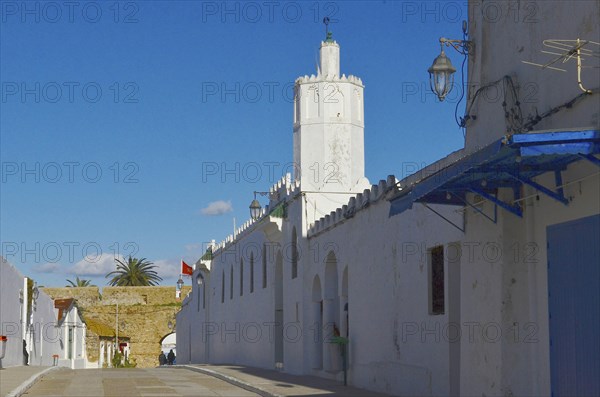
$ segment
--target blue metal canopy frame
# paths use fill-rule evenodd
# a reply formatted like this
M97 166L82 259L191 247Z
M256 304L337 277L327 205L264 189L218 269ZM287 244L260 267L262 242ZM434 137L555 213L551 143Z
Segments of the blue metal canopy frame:
M389 216L397 215L411 208L414 202L422 203L431 208L426 204L467 205L483 212L467 200L467 193L475 193L495 204L494 217L483 214L492 221L496 221L496 207L500 207L522 218L522 210L519 200L523 185L528 185L551 198L565 205L569 203L563 192L562 183L562 173L570 163L586 160L600 167L600 160L594 155L600 153L600 130L584 130L577 131L543 132L512 135L501 139L463 158L414 184L405 186L400 182L401 190L392 198ZM553 172L555 176L555 187L551 188L535 182L532 178L548 172ZM512 203L499 199L497 193L499 188L510 188L514 191Z

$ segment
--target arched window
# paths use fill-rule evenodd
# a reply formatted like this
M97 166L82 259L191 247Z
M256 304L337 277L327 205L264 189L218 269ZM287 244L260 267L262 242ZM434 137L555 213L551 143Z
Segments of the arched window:
M234 299L233 298L233 265L230 270L230 300Z
M250 256L250 293L253 293L254 291L254 258L253 251Z
M243 296L243 289L244 271L244 263L242 258L240 261L240 296Z
M199 281L201 283L202 293L202 308L205 309L206 307L206 285L204 281L204 279L200 273L197 279L197 285Z
M200 287L196 282L197 287L196 291L196 295L198 295L198 311L200 311L200 288L202 288L202 292L204 292L204 287ZM200 277L199 275L198 277Z
M267 286L267 254L266 243L263 243L262 256L262 288L266 288Z
M298 275L298 256L297 241L297 237L296 228L294 227L292 231L291 248L291 262L292 266L291 269L291 275L292 279L296 278Z
M224 269L222 272L222 278L221 295L221 302L224 303L225 297L225 278Z

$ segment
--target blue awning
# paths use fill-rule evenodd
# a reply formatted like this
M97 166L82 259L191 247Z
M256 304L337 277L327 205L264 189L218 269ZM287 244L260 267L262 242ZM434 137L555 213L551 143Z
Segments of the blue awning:
M593 155L600 153L600 131L595 130L544 132L511 135L501 139L444 167L438 171L418 181L406 184L399 182L400 190L391 200L390 216L397 215L411 208L414 202L429 204L466 205L466 193L476 193L520 217L521 210L519 205L498 200L496 196L498 188L512 188L517 200L522 185L527 184L557 200L568 204L562 193L561 173L571 163L582 160L588 160L600 166L600 160ZM557 188L553 189L539 185L531 179L546 172L555 172Z

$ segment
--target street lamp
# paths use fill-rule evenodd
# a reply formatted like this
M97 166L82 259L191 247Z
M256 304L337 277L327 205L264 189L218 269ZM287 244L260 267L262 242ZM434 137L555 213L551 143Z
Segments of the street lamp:
M450 60L446 55L443 49L443 44L441 44L441 53L434 60L433 64L428 70L430 78L430 85L431 89L438 97L440 101L443 101L452 88L454 80L453 75L456 71ZM443 37L440 41L442 42Z
M184 283L183 278L182 280L181 274L176 284L178 292L179 290L180 292Z
M431 89L438 97L442 102L451 90L454 82L453 76L456 71L451 62L444 52L444 46L454 48L456 51L465 56L465 60L472 50L472 42L467 40L468 34L466 21L463 21L463 40L459 40L447 39L443 37L439 39L441 49L441 53L434 60L433 64L428 70L430 78L430 85Z
M249 207L250 209L250 215L252 219L256 221L260 216L261 210L262 208L259 202L256 197L257 194L260 194L261 196L265 196L269 194L269 192L262 192L254 191L254 198Z
M200 273L196 279L197 285L199 287L201 287L203 283L204 280L202 274Z
M251 217L253 220L257 220L259 218L261 209L262 208L260 204L256 198L251 202L249 209L250 207L250 213Z

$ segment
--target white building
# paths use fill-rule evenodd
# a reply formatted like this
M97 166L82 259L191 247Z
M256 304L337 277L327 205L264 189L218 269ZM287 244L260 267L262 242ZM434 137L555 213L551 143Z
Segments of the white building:
M343 380L341 346L330 342L337 332L348 340L348 382L357 386L392 393L402 392L416 395L447 394L449 389L449 343L404 343L401 337L406 328L426 326L434 321L448 321L445 313L435 301L444 296L443 285L438 285L448 263L436 255L435 274L431 275L431 253L460 240L461 232L450 223L442 220L435 211L460 225L463 217L448 206L418 207L397 217L389 217L390 199L397 191L397 180L392 175L372 186L364 176L364 115L363 86L361 78L340 74L340 46L329 37L321 46L319 74L297 78L294 120L294 163L298 165L294 179L289 175L270 189L270 202L256 221L249 221L223 243L216 245L196 266L194 287L177 318L178 363L196 362L229 363L280 369L295 374L310 374Z
M600 144L600 76L598 72L600 43L600 3L555 1L494 2L469 1L469 39L473 45L469 60L466 135L466 144L460 160L450 163L444 159L435 165L439 172L419 180L419 174L405 181L404 186L415 193L408 197L392 199L391 214L400 214L414 202L435 203L462 203L465 207L465 233L461 240L462 253L458 264L449 275L457 284L455 299L461 304L449 313L451 321L461 324L462 334L451 355L451 367L458 382L452 383L451 394L476 395L600 395L600 387L600 186L598 173ZM588 68L582 68L578 84L578 59ZM460 59L460 55L448 48L450 58ZM556 59L555 63L544 69L529 63L544 65ZM577 38L582 46L579 56Z
M578 79L577 60L598 67L599 2L494 2L505 17L491 17L488 3L469 1L469 62L465 148L402 180L391 177L372 186L364 179L363 126L363 85L358 77L339 75L339 46L329 39L321 44L320 74L297 79L294 121L294 161L299 171L270 188L270 204L256 221L251 221L205 255L196 265L194 287L177 318L178 362L241 364L341 379L342 360L339 347L330 343L335 327L348 341L348 380L359 387L401 395L600 395L600 181L599 76L596 69L584 69ZM568 39L560 66L566 73L529 64L546 64L543 39ZM577 55L578 40L595 53ZM491 89L501 94L495 101L484 94ZM448 57L456 59L461 56L448 48Z
M0 361L0 365L4 367L24 365L23 342L25 339L26 319L27 297L22 295L24 290L27 294L27 287L26 280L18 271L15 267L10 264L2 257L0 257L0 323L1 325L0 334L6 338L2 349L4 353Z
M58 343L63 348L58 358L58 365L69 367L73 369L81 369L87 367L86 352L86 325L82 320L74 298L68 298L66 299L55 299L54 304L57 322L55 327L60 328Z
M45 366L58 365L73 368L86 368L85 341L85 325L81 320L73 300L54 300L38 288L32 281L25 277L12 265L0 256L0 300L1 308L0 313L1 335L6 337L6 343L4 355L0 361L2 367L26 365L36 365Z
M28 354L28 364L47 366L58 364L58 358L63 354L64 348L60 343L62 332L58 327L55 306L55 302L45 293L34 288L29 312L26 317L29 321L25 326L26 331L25 335L26 347Z

